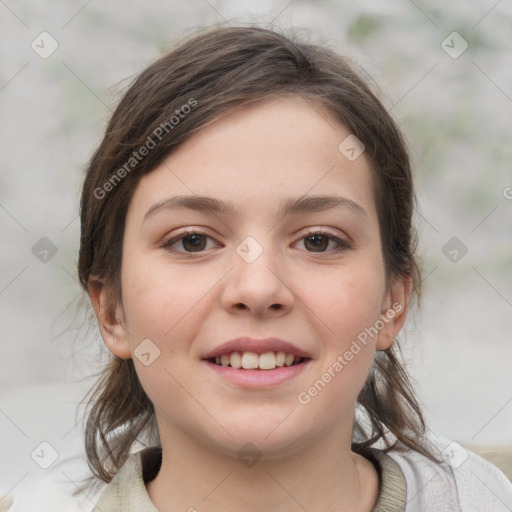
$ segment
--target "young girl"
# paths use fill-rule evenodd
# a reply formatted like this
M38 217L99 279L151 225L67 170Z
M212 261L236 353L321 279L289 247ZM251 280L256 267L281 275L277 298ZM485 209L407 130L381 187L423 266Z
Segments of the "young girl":
M420 293L420 274L415 256L412 220L414 196L410 164L404 140L388 112L345 59L326 49L256 27L218 28L193 37L143 71L123 97L87 170L81 202L80 282L91 298L101 333L112 357L93 395L86 429L86 451L93 473L106 484L94 511L306 511L310 512L485 511L512 510L512 485L498 469L454 442L428 440L423 416L398 356L397 339L412 301Z

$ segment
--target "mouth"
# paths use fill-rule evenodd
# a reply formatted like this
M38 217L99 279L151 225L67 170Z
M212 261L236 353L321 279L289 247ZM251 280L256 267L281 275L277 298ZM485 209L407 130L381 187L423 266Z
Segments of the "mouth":
M277 368L296 366L306 362L310 358L298 356L292 353L281 351L270 351L259 354L255 352L247 351L231 351L205 360L220 367L230 367L239 370L252 370L271 371Z
M239 337L223 343L212 350L202 355L202 359L207 365L222 381L230 383L240 388L253 389L272 389L296 378L305 371L312 359L312 355L293 343L274 337L259 339L247 337Z

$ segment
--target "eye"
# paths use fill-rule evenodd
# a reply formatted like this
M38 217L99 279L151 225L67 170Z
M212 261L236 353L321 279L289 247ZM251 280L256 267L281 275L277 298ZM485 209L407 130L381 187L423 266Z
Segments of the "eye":
M206 249L207 239L213 240L211 237L199 231L191 230L179 234L171 238L164 243L162 247L167 250L176 252L193 253L204 251ZM179 243L184 250L184 252L172 247Z
M318 230L314 231L311 231L304 237L298 241L304 241L304 245L309 252L323 253L326 252L337 252L346 250L351 247L349 243L325 231ZM333 242L336 246L334 249L327 251L326 250Z
M188 230L172 237L163 243L162 247L168 251L188 254L199 253L213 247L207 247L207 243L208 239L213 241L213 238L200 231L192 230ZM337 252L346 250L351 247L348 242L337 237L328 232L320 230L310 231L310 232L299 240L296 244L302 240L307 251L316 253ZM181 245L182 250L172 247L176 245ZM331 247L334 243L334 248ZM331 246L330 250L327 249Z

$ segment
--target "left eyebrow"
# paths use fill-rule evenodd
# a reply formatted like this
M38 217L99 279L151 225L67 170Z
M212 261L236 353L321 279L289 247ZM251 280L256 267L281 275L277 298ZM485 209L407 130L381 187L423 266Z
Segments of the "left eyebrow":
M323 195L310 195L308 196L285 198L281 204L278 212L278 216L293 215L323 211L338 207L348 208L353 212L363 219L369 220L367 213L362 206L350 199L341 196ZM209 211L222 214L235 216L240 213L240 209L236 207L233 202L226 202L219 199L206 196L188 195L181 195L165 199L154 204L149 208L144 217L143 222L156 213L160 211L165 211L177 208L186 208L198 211Z

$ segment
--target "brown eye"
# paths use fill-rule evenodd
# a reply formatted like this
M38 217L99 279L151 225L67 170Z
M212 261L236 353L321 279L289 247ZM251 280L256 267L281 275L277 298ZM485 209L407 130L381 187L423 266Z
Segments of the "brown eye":
M162 247L169 251L187 253L195 253L204 251L207 247L207 240L212 238L203 233L197 232L186 232L173 237L164 243ZM176 245L178 247L172 247Z
M319 231L317 232L312 232L306 236L300 239L300 241L304 241L304 246L308 252L319 253L339 252L350 248L350 244L347 242L326 232ZM331 250L327 250L332 243L336 244Z
M309 236L305 238L305 247L313 250L322 252L328 247L329 243L329 238L325 235L318 234L314 234Z
M195 251L199 251L204 249L206 245L205 237L203 235L193 234L194 235L189 235L182 238L182 243L185 250L193 252Z

